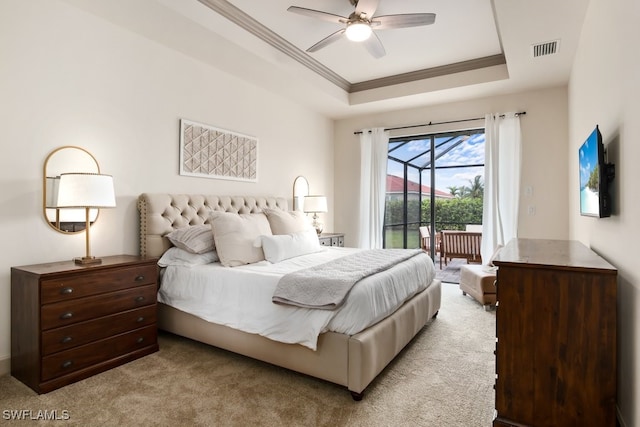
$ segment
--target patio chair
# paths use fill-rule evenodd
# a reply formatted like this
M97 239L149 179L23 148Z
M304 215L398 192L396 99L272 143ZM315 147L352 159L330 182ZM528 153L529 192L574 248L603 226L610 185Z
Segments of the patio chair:
M452 258L462 258L467 260L467 263L476 263L481 264L482 260L480 252L482 237L482 233L477 232L457 231L450 231L446 230L441 233L441 250L440 267L442 270L442 261L444 258L445 267Z
M430 226L419 226L420 240L420 244L422 249L429 254L430 254L431 239ZM435 233L435 254L438 255L441 253L441 244L440 233Z

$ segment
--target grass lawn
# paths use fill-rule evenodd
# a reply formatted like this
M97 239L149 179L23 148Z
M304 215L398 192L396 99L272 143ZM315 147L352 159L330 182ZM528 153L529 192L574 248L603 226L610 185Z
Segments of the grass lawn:
M395 229L390 229L392 228L386 230L385 235L385 244L386 248L403 248L403 232L401 228ZM407 248L413 249L420 248L419 235L418 230L408 230L407 240Z

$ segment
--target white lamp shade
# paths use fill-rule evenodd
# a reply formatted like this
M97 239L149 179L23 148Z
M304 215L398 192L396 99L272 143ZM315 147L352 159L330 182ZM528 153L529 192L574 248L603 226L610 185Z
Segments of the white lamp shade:
M328 212L327 205L327 200L325 196L312 195L314 196L308 196L304 197L304 212L314 213L319 212Z
M348 25L345 31L347 38L352 41L356 42L360 42L368 39L371 35L372 31L371 26L367 24L362 22L355 22Z
M113 178L111 175L88 173L64 173L60 175L57 194L57 201L54 207L61 208L110 208L116 206Z
M55 177L47 177L46 180L47 187L46 191L47 199L46 201L45 212L47 219L52 222L56 221L61 223L68 222L84 222L86 218L86 212L84 208L71 209L73 208L58 209L57 203L58 201L58 191L60 179L60 175ZM90 222L94 222L98 215L99 210L94 208L90 210Z

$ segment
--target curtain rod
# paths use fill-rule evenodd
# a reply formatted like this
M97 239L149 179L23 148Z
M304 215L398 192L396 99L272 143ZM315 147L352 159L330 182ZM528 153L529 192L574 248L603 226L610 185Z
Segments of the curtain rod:
M385 128L385 131L405 129L410 128L428 126L444 124L448 124L472 121L484 120L484 117L477 118L472 118L456 120L437 122L431 122L424 124L410 125L397 127ZM526 115L526 111L522 112L518 112L514 114L517 116ZM362 131L355 131L354 134L362 134ZM497 116L501 118L506 117L503 113L502 115Z

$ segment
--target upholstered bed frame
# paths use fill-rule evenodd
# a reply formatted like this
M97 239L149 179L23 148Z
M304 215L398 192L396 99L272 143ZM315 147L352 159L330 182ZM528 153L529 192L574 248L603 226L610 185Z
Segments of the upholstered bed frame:
M332 332L323 333L319 338L317 350L313 351L301 345L280 343L258 335L247 333L224 326L208 322L192 315L163 304L159 304L159 328L166 331L341 385L346 386L355 400L360 400L364 390L373 380L439 310L441 299L441 283L435 279L425 290L415 296L389 317L357 334L351 336ZM140 217L140 255L159 258L171 245L165 235L177 228L208 223L210 214L213 210L240 213L258 213L264 208L289 209L285 198L259 197L240 197L174 194L146 194L139 195L138 206Z

